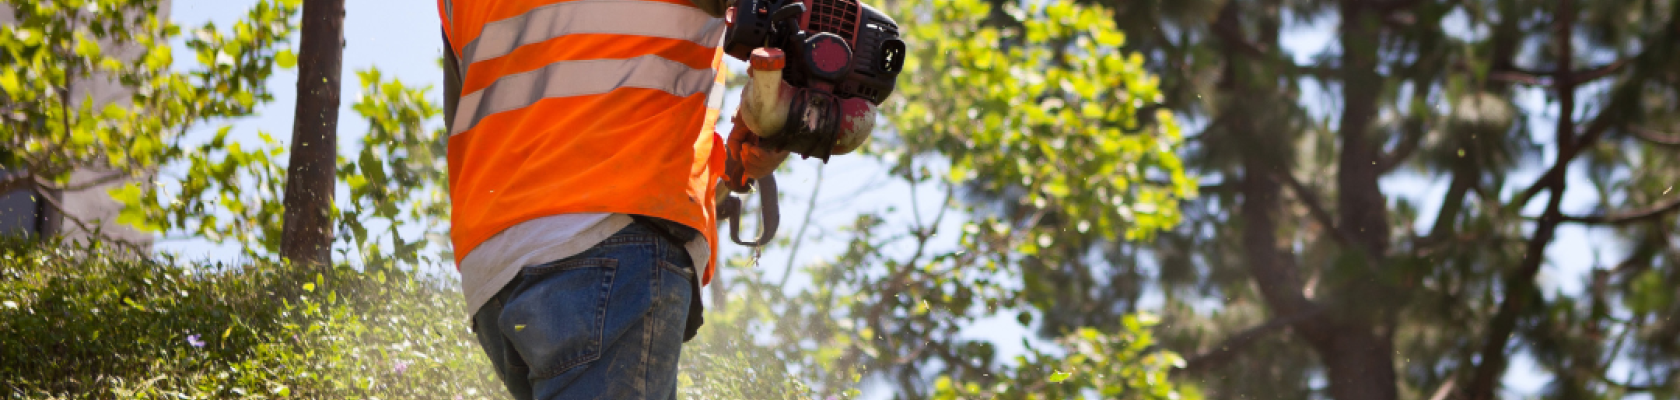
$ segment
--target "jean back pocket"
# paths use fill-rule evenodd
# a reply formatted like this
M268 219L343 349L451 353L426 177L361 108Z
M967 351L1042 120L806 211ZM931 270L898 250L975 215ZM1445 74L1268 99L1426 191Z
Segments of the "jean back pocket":
M574 367L599 359L601 355L607 306L618 261L610 258L572 258L526 269L517 295L508 299L498 320L500 330L530 367L531 379L544 379L558 375Z

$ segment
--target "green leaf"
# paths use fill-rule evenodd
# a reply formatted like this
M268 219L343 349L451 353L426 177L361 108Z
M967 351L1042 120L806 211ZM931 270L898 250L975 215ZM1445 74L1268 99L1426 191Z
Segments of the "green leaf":
M124 304L141 311L146 311L146 307L138 303L131 298L126 297L122 300Z
M1095 37L1097 44L1107 47L1118 47L1124 44L1124 35L1118 31L1104 30L1100 30L1096 33Z
M296 64L297 58L294 52L289 49L284 49L276 53L274 58L276 65L283 69L292 69Z
M1072 374L1067 372L1055 371L1047 380L1052 383L1059 383L1064 381L1070 378Z
M387 184L387 177L384 170L384 163L377 159L371 149L364 149L358 160L358 164L361 168L363 174L366 175L368 182L375 186L382 187Z
M949 376L940 376L936 381L935 387L935 391L942 392L947 392L953 389L953 382Z
M136 205L140 204L140 199L142 195L143 191L137 183L130 182L124 185L108 191L107 194L114 200L126 206Z
M1161 320L1159 316L1153 313L1145 311L1146 312L1139 312L1136 317L1141 326L1148 327L1157 325Z
M172 61L172 49L166 45L158 45L150 48L144 58L144 64L148 69L157 70L167 69Z
M1662 274L1658 269L1646 270L1633 280L1627 296L1630 310L1637 314L1644 314L1658 311L1671 302L1674 292L1672 288L1665 284Z
M74 50L77 55L86 58L96 58L100 53L101 48L98 42L92 38L78 34L77 37L77 44Z
M9 97L16 97L22 91L19 79L18 71L15 69L8 68L0 72L0 90L4 90L4 94Z

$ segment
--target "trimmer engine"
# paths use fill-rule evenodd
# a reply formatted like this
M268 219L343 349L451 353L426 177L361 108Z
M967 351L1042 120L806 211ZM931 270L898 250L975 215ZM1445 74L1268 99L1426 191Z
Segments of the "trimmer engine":
M761 148L787 151L827 161L832 154L846 154L864 145L874 128L875 108L892 93L906 55L906 45L899 37L899 27L890 17L856 0L740 0L725 13L728 26L723 50L733 57L750 62L749 82L744 90L729 141L730 156L726 162L724 182L730 191L746 194L752 186L739 159L742 143L752 143ZM763 217L759 239L744 242L739 236L740 201L731 196L718 203L718 216L731 220L731 237L736 243L751 246L766 245L773 237L779 220L773 175L760 178Z
M870 6L854 0L740 0L726 17L730 24L723 49L733 57L748 62L754 49L768 47L782 50L787 55L787 68L783 76L792 86L825 90L843 98L864 98L878 105L893 91L906 51L905 43L899 39L899 28L891 18Z
M745 90L739 117L754 134L758 144L825 160L831 155L851 152L866 141L874 126L874 109L893 92L907 50L895 22L884 14L855 0L741 0L725 14L729 26L724 41L724 51L733 57L751 62L750 81Z

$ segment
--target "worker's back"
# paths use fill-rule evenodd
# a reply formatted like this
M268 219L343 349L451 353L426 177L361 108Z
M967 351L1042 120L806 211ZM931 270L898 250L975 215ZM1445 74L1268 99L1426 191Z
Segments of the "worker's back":
M451 119L448 157L453 208L452 234L458 261L496 233L527 220L550 215L580 213L620 213L658 217L700 230L716 246L711 188L722 168L721 140L713 130L723 94L719 46L725 24L688 1L606 0L441 0L440 9L447 37L461 72L460 95Z

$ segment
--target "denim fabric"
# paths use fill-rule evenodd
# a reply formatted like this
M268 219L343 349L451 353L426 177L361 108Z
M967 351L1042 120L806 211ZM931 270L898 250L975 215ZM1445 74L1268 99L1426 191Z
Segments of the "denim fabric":
M680 245L671 243L641 223L634 223L581 254L525 269L474 315L473 324L480 343L515 399L676 399L678 363L694 278L692 260Z

